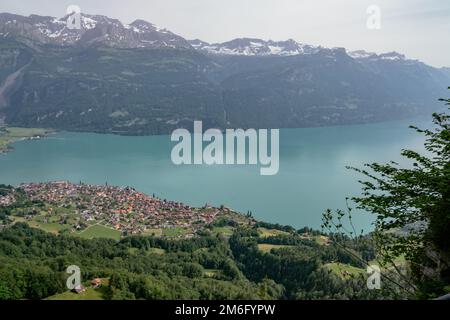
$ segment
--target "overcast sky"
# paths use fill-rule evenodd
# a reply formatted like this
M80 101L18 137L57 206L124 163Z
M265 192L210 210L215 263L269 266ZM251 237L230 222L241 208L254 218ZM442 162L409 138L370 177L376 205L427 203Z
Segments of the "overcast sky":
M450 0L257 0L69 0L1 0L0 12L8 12L25 15L36 14L60 17L64 16L68 5L78 5L84 13L107 15L128 24L138 18L143 19L170 30L188 39L198 38L210 42L223 42L239 37L251 37L276 40L294 39L301 42L329 47L344 47L351 50L361 49L377 52L397 51L403 53L409 58L418 59L434 66L450 66ZM367 15L366 11L369 5L377 5L381 10L381 30L371 30L366 27Z

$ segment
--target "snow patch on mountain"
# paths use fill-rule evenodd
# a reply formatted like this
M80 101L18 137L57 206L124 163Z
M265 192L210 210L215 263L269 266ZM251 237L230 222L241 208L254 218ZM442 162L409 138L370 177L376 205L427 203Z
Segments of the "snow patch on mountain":
M273 55L284 56L291 56L295 55L316 53L321 48L300 43L291 39L284 41L273 41L271 40L267 41L259 39L249 38L238 38L236 39L222 43L215 43L211 44L197 39L189 41L190 43L195 49L203 51L209 54L228 55L257 56L269 56Z
M68 28L67 23L68 15L61 18L46 16L31 15L27 17L8 13L0 13L0 37L13 37L28 44L48 44L65 46L80 45L90 45L99 44L111 47L122 48L152 48L195 49L203 53L214 55L247 56L277 56L286 57L300 55L307 55L320 53L335 60L337 54L346 55L358 61L366 61L379 60L412 63L416 60L407 60L404 55L394 52L378 54L361 50L347 52L342 48L327 48L305 44L291 39L283 41L264 40L255 38L239 38L221 43L210 43L197 39L188 41L166 29L157 26L142 19L138 19L129 24L123 24L119 20L100 15L80 14L80 29Z
M374 56L376 56L376 54L372 52L368 52L363 50L355 50L357 51L352 51L348 52L348 55L353 58L356 59L361 59L368 58Z
M29 42L60 45L64 46L68 45L100 43L107 46L123 48L159 48L163 47L178 48L187 48L192 49L188 42L183 38L173 33L166 29L160 28L144 20L136 20L129 24L122 24L119 20L100 15L80 14L80 28L76 29L67 27L67 20L71 15L60 18L31 15L27 17L23 16L6 13L0 13L0 34L14 36L24 41Z
M348 52L349 56L355 59L361 59L380 60L401 61L406 61L406 57L402 54L395 52L390 52L378 54L372 52L368 52L363 50L356 50L358 51L352 51Z

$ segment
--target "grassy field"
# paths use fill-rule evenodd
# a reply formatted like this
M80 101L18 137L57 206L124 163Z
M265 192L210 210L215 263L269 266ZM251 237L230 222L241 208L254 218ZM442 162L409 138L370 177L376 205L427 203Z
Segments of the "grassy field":
M70 229L70 225L65 224L61 224L54 222L49 223L45 223L38 221L37 220L38 217L31 220L27 220L22 217L14 216L13 215L14 222L26 222L30 227L37 228L50 233L57 234L64 230L66 230Z
M193 231L189 228L186 228L176 227L174 228L165 228L162 230L162 234L167 237L175 237L186 234L191 232Z
M26 222L25 218L17 216L11 216L12 220L13 218L14 223L19 222Z
M147 248L147 253L152 254L157 254L162 255L166 253L167 252L163 249L159 248L149 248L148 250Z
M52 131L48 129L36 128L30 128L8 127L0 128L0 152L3 152L9 149L11 144L17 141L28 138L39 136L44 136Z
M104 300L104 290L101 288L96 289L92 288L87 288L85 292L79 294L69 291L49 297L47 300Z
M86 291L78 294L71 291L67 291L63 293L54 295L47 298L46 300L105 300L107 294L108 288L108 279L102 279L102 286L98 288L93 288L86 284Z
M158 228L153 228L155 229L148 229L143 232L143 235L148 236L162 236L163 232L162 229Z
M204 273L206 277L210 277L211 278L215 277L219 272L221 270L215 269L205 269Z
M258 249L264 252L269 252L273 249L277 249L284 248L293 247L289 245L285 245L267 244L258 244Z
M133 248L129 248L128 247L127 252L133 255L136 255L140 250L139 248L131 247Z
M330 270L337 275L343 279L346 279L353 276L357 276L360 274L364 274L366 270L359 268L355 267L348 264L338 263L340 262L336 262L332 263L328 263L324 265L324 267Z
M38 228L50 233L57 234L62 231L70 229L70 226L68 225L64 225L57 223L42 223L34 221L29 221L28 223L31 227Z
M228 237L232 235L233 233L233 228L229 226L225 226L223 227L214 227L212 230L213 233L216 234L221 234Z
M319 235L318 236L314 236L313 238L316 242L317 243L320 245L328 245L330 241L328 237L327 236Z
M89 239L96 238L108 238L116 240L120 240L121 235L120 231L116 230L100 225L97 224L89 227L81 232L77 234L79 236L83 238Z
M258 232L260 233L260 237L264 238L268 237L282 235L286 235L290 233L281 230L273 229L269 229L260 227L259 229L258 227Z
M163 249L159 248L150 248L144 251L142 249L136 248L132 247L134 248L128 248L127 252L128 251L131 254L135 255L141 252L141 253L143 252L148 255L152 254L156 254L161 255L165 254L167 252Z

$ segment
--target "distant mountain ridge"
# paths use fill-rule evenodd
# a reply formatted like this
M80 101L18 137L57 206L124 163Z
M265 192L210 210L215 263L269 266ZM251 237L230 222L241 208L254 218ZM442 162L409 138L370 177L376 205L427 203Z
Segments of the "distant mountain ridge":
M71 29L67 27L68 16L60 18L48 16L31 15L27 17L9 13L0 13L0 35L5 38L12 37L18 38L25 42L32 41L43 44L49 44L66 46L73 45L105 45L117 48L178 48L187 49L192 48L209 54L226 55L261 56L291 56L305 54L315 54L325 47L305 44L291 39L283 41L264 40L255 38L237 38L226 42L210 44L199 39L187 40L166 29L158 27L151 23L141 19L136 20L129 24L124 24L119 20L100 15L80 14L80 29ZM361 50L348 52L349 56L356 59L363 58L400 59L404 60L405 56L396 52L384 53L379 55Z
M282 56L290 56L302 54L311 54L319 51L321 47L317 47L300 43L292 39L284 41L271 41L273 40L265 41L260 39L248 38L238 38L227 42L210 44L197 39L189 41L190 43L195 49L203 51L210 54L229 55L261 56L269 56L273 55Z
M74 130L138 134L166 133L178 127L192 127L193 120L204 120L205 126L228 127L269 127L277 128L334 125L371 122L405 118L419 114L428 114L434 107L432 102L445 95L450 79L449 68L434 68L416 60L411 60L396 52L377 54L361 50L348 52L343 48L328 48L301 43L294 40L278 41L244 38L212 44L199 40L187 40L172 32L142 20L126 24L106 16L81 14L80 29L69 29L66 24L67 17L60 18L32 15L27 17L0 12L0 121L16 125Z
M80 14L80 29L72 29L67 27L67 16L59 19L54 17L31 15L27 17L6 13L0 13L0 35L17 37L26 42L33 42L65 46L78 44L81 45L103 45L120 48L157 48L161 47L182 48L190 48L189 43L183 38L165 29L161 29L150 23L143 20L136 20L129 25L123 24L118 20L99 15Z

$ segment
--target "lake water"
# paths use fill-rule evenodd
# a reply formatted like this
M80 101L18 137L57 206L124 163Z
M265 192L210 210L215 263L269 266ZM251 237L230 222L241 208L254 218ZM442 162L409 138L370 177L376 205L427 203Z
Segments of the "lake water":
M170 141L170 136L144 136L134 137L87 133L59 132L43 140L21 141L14 144L15 151L0 156L0 183L17 185L23 182L33 182L59 180L97 184L132 186L145 193L198 206L208 203L218 206L222 204L245 213L250 209L259 220L292 225L299 228L305 226L320 228L322 212L328 208L345 208L345 197L359 195L360 189L357 173L345 169L345 165L357 166L374 161L400 160L400 150L406 147L422 151L423 138L407 127L412 121L333 127L280 130L280 168L278 174L273 176L261 176L257 165L226 166L188 165L177 166L171 163L170 153L174 143ZM358 214L354 219L358 228L370 229L371 217L366 214Z

